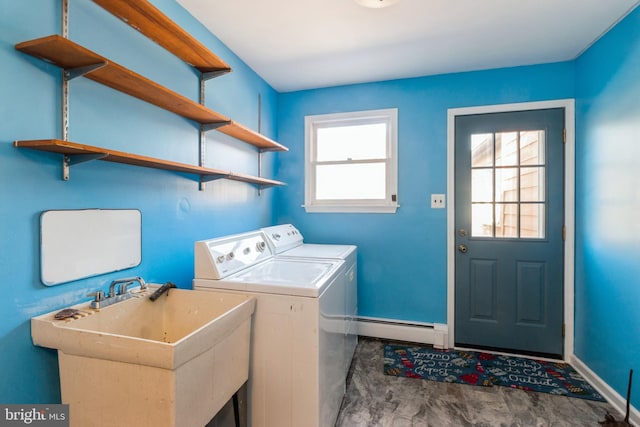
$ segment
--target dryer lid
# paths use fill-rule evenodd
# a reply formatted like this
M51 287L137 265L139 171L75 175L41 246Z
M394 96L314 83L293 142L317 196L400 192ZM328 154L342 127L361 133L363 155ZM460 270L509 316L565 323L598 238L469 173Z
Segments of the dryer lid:
M357 247L352 245L324 244L303 244L293 248L279 255L283 256L290 257L340 259L347 259L349 255L357 249Z
M216 281L215 285L221 288L252 292L287 295L293 296L320 297L326 288L340 275L341 267L345 262L338 260L318 260L283 258L274 258L239 272L222 280Z

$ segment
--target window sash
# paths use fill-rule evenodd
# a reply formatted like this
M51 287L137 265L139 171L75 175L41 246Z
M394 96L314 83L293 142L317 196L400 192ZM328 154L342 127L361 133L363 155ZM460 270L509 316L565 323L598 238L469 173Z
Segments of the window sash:
M397 191L397 109L366 111L352 113L340 113L336 114L305 117L306 140L305 209L310 212L395 212L398 206L396 197ZM317 160L317 138L318 130L330 127L353 126L384 123L386 128L385 158L376 157L372 158L349 159ZM357 198L353 199L343 198L326 198L318 199L317 186L318 168L323 166L342 165L369 165L384 164L385 172L383 193L385 197L371 199Z

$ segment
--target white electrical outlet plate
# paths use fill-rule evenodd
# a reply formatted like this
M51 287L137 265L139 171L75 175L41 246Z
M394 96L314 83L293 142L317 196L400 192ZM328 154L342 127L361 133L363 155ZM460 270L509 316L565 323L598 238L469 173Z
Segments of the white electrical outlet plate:
M431 208L434 209L438 209L445 208L446 203L445 202L445 194L431 194Z

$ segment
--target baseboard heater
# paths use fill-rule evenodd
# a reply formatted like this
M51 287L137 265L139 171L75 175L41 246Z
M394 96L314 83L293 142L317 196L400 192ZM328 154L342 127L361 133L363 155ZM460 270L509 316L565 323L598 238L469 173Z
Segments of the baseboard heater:
M431 344L437 348L445 348L447 341L447 325L443 324L415 322L392 319L365 317L358 317L358 334L364 336L409 342Z

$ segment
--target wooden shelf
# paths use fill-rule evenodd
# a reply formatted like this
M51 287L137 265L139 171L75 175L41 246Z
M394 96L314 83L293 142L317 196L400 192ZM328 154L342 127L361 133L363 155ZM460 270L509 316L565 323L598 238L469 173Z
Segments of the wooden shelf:
M257 185L261 188L284 185L282 182L259 177L241 174L182 163L170 161L123 152L92 146L84 145L72 142L55 139L47 140L30 140L14 141L14 147L25 148L56 153L66 156L89 156L96 159L118 163L199 175L202 181L207 181L217 179L228 179Z
M226 73L232 71L229 66L196 39L170 19L148 1L144 0L133 1L129 0L92 0L97 4L181 59L185 62L204 73Z
M204 126L209 126L221 132L267 151L287 151L286 147L206 107L160 85L67 39L57 35L53 35L20 43L15 46L16 49L30 55L58 66L69 72L77 71L87 78L199 123Z

